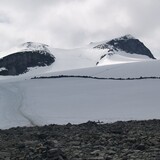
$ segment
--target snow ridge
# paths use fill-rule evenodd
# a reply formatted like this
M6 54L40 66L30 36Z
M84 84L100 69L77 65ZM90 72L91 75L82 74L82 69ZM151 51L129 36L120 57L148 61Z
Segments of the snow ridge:
M115 40L124 40L133 39L137 39L135 37L130 34L126 34L128 35L122 36L118 38L112 39Z
M21 51L20 49L21 53L23 51L38 51L43 54L47 53L51 53L49 49L48 48L49 46L45 44L33 42L25 42L27 43L22 43L24 44L20 45Z

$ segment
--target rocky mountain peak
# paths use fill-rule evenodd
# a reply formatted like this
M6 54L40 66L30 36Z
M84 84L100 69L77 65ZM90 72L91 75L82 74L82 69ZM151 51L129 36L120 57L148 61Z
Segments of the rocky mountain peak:
M153 59L155 59L155 58L149 49L139 40L133 37L133 36L129 34L118 38L113 39L109 41L98 45L93 48L106 49L112 49L114 53L114 51L123 51L127 53L132 54L144 55L149 57Z
M48 48L48 45L43 44L39 43L31 42L27 42L20 45L18 50L15 52L0 59L0 75L17 75L22 74L28 71L30 67L38 67L48 66L52 64L55 60L55 57L53 56Z
M20 45L24 47L27 49L37 49L35 50L40 49L38 50L42 49L45 49L50 46L48 46L48 45L40 43L34 42L26 42Z
M121 37L113 39L115 40L123 40L136 39L135 37L130 34L127 34Z

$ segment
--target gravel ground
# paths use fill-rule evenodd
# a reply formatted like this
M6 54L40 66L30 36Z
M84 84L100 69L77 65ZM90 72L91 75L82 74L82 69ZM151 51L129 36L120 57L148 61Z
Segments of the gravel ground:
M13 128L6 130L0 130L0 160L66 160L160 160L160 120L149 120L147 121L133 121L123 122L119 121L114 123L106 124L95 122L89 122L77 125L68 124L66 125L52 125L37 127L39 126L31 127L21 127Z

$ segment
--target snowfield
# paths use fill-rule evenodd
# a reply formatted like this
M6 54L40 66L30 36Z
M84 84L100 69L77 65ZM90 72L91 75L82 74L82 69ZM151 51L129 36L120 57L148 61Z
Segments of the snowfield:
M41 71L39 69L39 74L38 72L35 74L34 75L38 77L44 76L48 77L52 76L65 75L72 75L79 76L77 75L84 76L88 76L104 78L130 78L149 77L160 77L160 72L158 68L160 68L160 60L149 60L147 61L136 62L128 63L123 63L108 65L93 67L83 68L79 69L75 69L64 71L59 71L55 72L51 71L41 74L40 75ZM32 73L33 69L32 71L29 73Z
M29 46L26 51L35 49L42 50L46 49L56 57L55 62L51 66L28 68L30 72L17 76L0 76L0 129L4 129L19 126L29 126L50 124L54 123L58 124L75 123L82 123L90 120L94 121L113 122L119 120L135 120L158 119L160 118L160 101L159 97L160 93L160 79L127 80L103 80L83 78L76 78L72 77L66 78L58 78L32 79L30 78L44 76L46 77L64 75L87 76L106 78L128 78L151 77L160 77L160 60L154 60L147 57L134 54L125 53L119 50L115 53L110 53L108 49L100 50L92 47L96 44L91 44L83 48L68 50L50 48L46 45L37 44L27 43L7 52L0 53L2 57L11 53L26 50L26 45Z
M96 121L113 122L119 120L140 120L160 118L159 96L160 94L160 80L153 79L139 80L100 80L80 78L69 78L47 79L33 79L31 80L24 75L22 76L5 78L5 80L1 79L0 84L0 103L1 101L0 110L0 121L1 119L0 127L1 129L19 126L24 126L41 125L55 123L59 124L74 123L81 123L89 120ZM134 76L138 77L142 75L148 76L155 75L159 76L157 67L160 65L159 61L152 61L150 62L146 62L145 66L143 62L114 65L114 66L93 67L86 69L82 69L62 72L50 73L49 75L73 74L90 75L99 75L100 77L108 75L107 77L113 76L118 77L121 75L124 77ZM140 68L138 74L138 68L139 64L145 67ZM155 69L155 72L150 72L149 68ZM143 71L144 74L139 74Z
M27 42L9 50L8 51L0 52L0 58L2 58L5 56L12 55L10 54L26 51L35 51L37 50L42 51L46 51L51 54L55 57L55 62L49 66L47 67L40 67L40 70L38 71L39 68L29 68L31 72L27 75L33 75L37 74L35 72L43 73L50 72L66 71L69 70L77 69L100 66L117 64L126 63L140 62L145 61L143 62L149 61L152 59L144 55L133 54L129 54L121 50L116 49L118 50L112 52L108 51L111 49L102 49L94 48L92 47L98 44L98 43L91 44L81 48L71 49L62 49L54 48L47 46L48 45L32 42ZM0 70L4 70L4 68L0 68Z
M22 109L23 113L27 114L34 123L38 125L54 123L62 124L70 122L73 123L81 123L90 120L110 122L120 120L141 119L145 119L160 118L159 109L159 104L160 80L150 80L128 81L93 80L89 79L69 78L68 79L63 79L31 80L21 83L20 86L23 89L25 98Z

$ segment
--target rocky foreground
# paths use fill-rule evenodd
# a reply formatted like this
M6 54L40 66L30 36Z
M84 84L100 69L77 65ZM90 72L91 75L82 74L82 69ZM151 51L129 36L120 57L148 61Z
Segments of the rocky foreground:
M118 122L110 124L104 124L93 122L88 122L83 124L77 125L68 124L66 125L52 125L40 127L22 127L12 128L8 130L0 130L0 159L5 160L44 160L113 160L160 160L160 120L150 120L148 121L140 121Z

